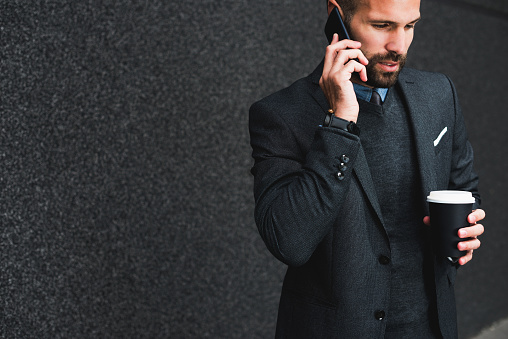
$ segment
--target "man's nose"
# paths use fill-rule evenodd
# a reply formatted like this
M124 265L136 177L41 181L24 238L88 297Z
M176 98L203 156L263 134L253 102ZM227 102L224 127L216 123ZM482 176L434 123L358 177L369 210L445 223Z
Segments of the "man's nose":
M393 31L387 44L386 49L389 51L394 52L400 55L405 54L407 50L408 43L407 39L411 38L407 35L410 34L403 29L398 29L394 31Z

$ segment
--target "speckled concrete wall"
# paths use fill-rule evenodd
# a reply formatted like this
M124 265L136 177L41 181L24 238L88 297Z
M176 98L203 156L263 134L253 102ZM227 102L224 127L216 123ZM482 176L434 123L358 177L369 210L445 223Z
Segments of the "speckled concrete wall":
M311 72L323 56L326 41L322 29L327 16L324 1L213 1L187 2L146 0L112 1L0 1L0 338L262 338L273 337L279 293L284 269L265 249L254 225L250 150L246 114L251 103ZM414 67L448 73L455 82L477 156L477 169L481 176L488 230L473 262L460 270L457 288L461 337L467 338L497 319L507 316L508 293L504 287L508 264L505 248L508 240L506 198L508 190L506 66L508 23L503 1L489 1L489 7L470 1L424 1L409 64Z

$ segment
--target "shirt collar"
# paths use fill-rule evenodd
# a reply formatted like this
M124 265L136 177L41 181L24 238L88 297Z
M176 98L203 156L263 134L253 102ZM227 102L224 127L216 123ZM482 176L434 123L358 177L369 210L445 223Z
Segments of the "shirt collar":
M375 91L380 95L382 102L384 102L388 91L388 88L371 88L354 83L353 84L355 93L356 93L357 98L366 101L370 101L372 94L373 91Z

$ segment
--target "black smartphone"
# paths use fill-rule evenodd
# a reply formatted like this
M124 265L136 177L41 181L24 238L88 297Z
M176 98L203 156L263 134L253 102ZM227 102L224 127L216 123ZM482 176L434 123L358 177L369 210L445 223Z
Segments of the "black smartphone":
M350 39L350 37L347 31L339 11L337 7L335 7L330 14L325 26L325 33L328 39L328 42L331 43L334 33L337 33L339 37L339 40Z

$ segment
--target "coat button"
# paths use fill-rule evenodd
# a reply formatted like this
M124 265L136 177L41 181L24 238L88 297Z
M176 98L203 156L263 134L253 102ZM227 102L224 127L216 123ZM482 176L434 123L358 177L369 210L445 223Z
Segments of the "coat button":
M337 175L338 180L342 180L340 181L344 180L345 177L343 173L339 171L337 174Z
M347 167L345 163L340 163L339 170L342 171L346 171L347 169Z
M382 320L385 318L385 312L381 310L379 310L375 312L374 315L376 319L381 321Z
M390 258L384 255L380 255L382 256L379 256L378 261L379 259L380 264L384 265L388 265L390 261Z
M343 154L340 158L340 161L345 164L346 164L350 161L349 157L344 154L344 156Z

